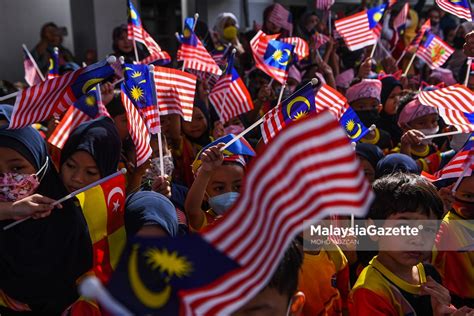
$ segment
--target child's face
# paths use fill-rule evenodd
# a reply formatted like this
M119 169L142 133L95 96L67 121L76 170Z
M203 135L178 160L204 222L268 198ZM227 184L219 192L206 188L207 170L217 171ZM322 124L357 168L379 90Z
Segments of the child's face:
M241 185L244 175L244 171L243 167L237 164L231 164L227 165L223 165L219 167L214 170L211 177L206 189L207 194L212 197L226 193L231 192L240 192Z
M126 113L115 116L113 119L119 134L121 141L123 141L127 138L129 134L128 129L128 120L126 114L124 114Z
M61 177L66 188L70 192L80 189L100 179L101 177L99 170L96 163L93 158L90 154L84 151L77 151L66 160L61 167Z
M13 173L28 174L32 174L36 173L36 169L29 161L16 151L12 149L5 147L0 147L0 173Z
M365 111L376 110L380 110L380 106L381 106L378 100L374 98L362 98L351 102L351 104L350 105L354 111Z
M474 176L470 176L463 179L463 180L457 189L455 195L456 201L453 207L455 208L456 212L464 218L469 219L474 219ZM460 200L463 205L458 204Z
M203 113L198 107L194 107L193 110L192 121L190 122L183 121L182 126L184 134L193 138L198 138L204 134L207 128L207 121Z
M438 121L439 117L438 114L434 113L430 114L419 117L413 120L408 123L410 129L415 129L419 130L428 129L432 129L438 127Z
M368 160L360 156L358 156L359 159L364 172L365 176L370 183L373 183L375 180L375 171L374 167L370 164Z
M386 101L384 105L384 112L390 115L395 115L397 111L397 105L399 97L400 93L401 95L402 90L400 86L396 86L392 91Z
M436 216L431 213L429 217L420 212L406 212L402 213L396 213L389 216L386 221L390 221L390 227L400 227L404 225L407 225L411 227L418 227L423 224L423 228L417 236L380 236L378 239L379 254L383 253L389 257L400 266L409 267L416 265L423 260L426 251L430 251L433 247L438 227L436 223ZM387 223L384 227L388 227ZM433 220L429 222L426 220Z

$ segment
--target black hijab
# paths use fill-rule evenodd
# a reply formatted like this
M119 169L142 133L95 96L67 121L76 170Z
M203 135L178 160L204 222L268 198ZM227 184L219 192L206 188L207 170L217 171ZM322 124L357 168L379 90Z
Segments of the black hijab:
M207 128L205 132L199 137L196 138L186 135L186 138L190 140L193 143L201 145L199 146L204 146L210 143L211 141L210 136L211 124L211 117L210 112L208 108L204 102L197 98L194 101L194 107L196 107L200 109L204 116L207 122Z
M105 116L97 119L83 123L74 130L66 142L61 153L60 166L72 155L78 151L84 151L90 154L96 163L100 173L101 177L107 176L117 171L118 164L120 159L121 145L119 134L113 121Z
M397 123L397 114L388 114L383 110L380 114L380 119L376 123L377 127L389 133L391 137L392 143L397 144L400 140L402 132ZM381 103L385 108L385 104L393 90L397 87L403 88L400 82L394 76L388 76L380 80L382 81L381 97Z
M59 314L77 298L76 279L92 267L92 246L85 221L80 208L73 203L73 199L62 203L63 209L55 209L47 218L35 220L31 219L5 231L1 228L12 222L11 220L0 221L0 289L4 290L7 295L29 306L33 311L43 314ZM46 163L47 167L36 193L55 199L64 197L67 193L47 153L45 142L37 131L31 127L13 130L9 130L4 126L0 126L0 147L7 147L15 150L22 155L34 166L37 171ZM0 119L10 120L12 112L11 106L5 105L0 105Z

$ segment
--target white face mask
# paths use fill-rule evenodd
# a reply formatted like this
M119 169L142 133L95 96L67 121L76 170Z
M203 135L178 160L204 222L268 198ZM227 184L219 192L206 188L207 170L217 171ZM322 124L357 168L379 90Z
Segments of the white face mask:
M459 152L468 140L471 134L469 133L459 133L461 134L457 134L453 135L450 141L450 147L457 152Z

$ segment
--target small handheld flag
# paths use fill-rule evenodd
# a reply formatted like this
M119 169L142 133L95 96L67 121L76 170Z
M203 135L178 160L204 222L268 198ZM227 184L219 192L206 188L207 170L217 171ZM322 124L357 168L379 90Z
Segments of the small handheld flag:
M440 38L429 31L426 31L421 41L416 54L419 58L426 62L431 69L435 69L441 67L448 59L455 50L451 47Z
M443 10L456 16L462 19L464 19L470 22L472 22L473 21L472 16L472 11L471 6L468 0L436 0L437 5Z
M44 79L43 75L41 72L34 59L31 55L26 46L26 45L23 44L22 49L23 47L24 61L25 81L27 82L30 87L40 83L45 80Z
M55 78L59 76L59 49L56 47L54 47L52 53L51 51L51 56L49 60L49 64L48 73L47 79L50 79Z

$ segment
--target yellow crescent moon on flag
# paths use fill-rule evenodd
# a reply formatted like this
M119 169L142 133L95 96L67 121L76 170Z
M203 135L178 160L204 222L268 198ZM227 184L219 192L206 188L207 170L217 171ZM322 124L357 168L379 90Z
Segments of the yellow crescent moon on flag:
M284 49L284 51L287 55L286 61L284 62L280 62L278 61L279 64L285 66L288 64L291 54L291 50L287 49Z
M353 136L349 135L349 136L351 139L355 139L359 137L361 135L362 131L361 125L358 122L356 125L358 129L355 135L351 135Z
M82 92L85 94L88 90L88 88L95 85L103 80L103 78L93 78L95 79L91 79L87 81L86 81L82 88Z
M308 108L309 111L311 108L310 102L306 98L302 96L298 96L289 102L286 109L287 109L287 113L289 118L291 118L291 110L293 105L297 102L302 102L306 104Z
M168 284L165 289L159 292L154 292L149 290L143 283L139 275L137 267L137 253L138 245L134 245L130 255L128 266L129 275L129 279L131 287L137 298L147 307L152 309L156 309L160 308L165 305L168 301L170 297L171 293L171 286Z
M131 18L135 20L136 18L137 20L137 15L135 11L134 10L130 10L130 12Z

